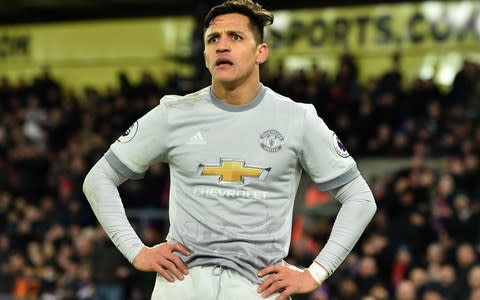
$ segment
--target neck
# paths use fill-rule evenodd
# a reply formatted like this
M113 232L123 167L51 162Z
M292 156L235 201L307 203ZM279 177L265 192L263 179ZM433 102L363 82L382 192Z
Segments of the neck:
M212 81L212 89L214 93L219 99L228 104L233 105L243 105L248 103L254 99L258 92L260 88L260 81L253 81L247 84L229 86L218 82Z

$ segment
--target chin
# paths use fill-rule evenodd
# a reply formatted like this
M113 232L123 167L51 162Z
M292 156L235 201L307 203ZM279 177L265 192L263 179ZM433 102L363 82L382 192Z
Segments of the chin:
M231 84L237 81L237 78L232 76L216 76L212 79L217 82L223 84Z

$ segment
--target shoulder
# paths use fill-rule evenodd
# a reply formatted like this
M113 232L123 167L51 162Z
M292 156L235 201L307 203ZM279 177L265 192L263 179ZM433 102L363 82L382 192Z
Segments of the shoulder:
M162 97L160 101L160 105L168 108L172 108L191 107L191 106L201 102L208 96L208 87L192 93L181 96L182 95L166 95Z
M308 112L314 112L316 113L314 106L311 104L304 103L300 102L297 102L286 96L280 94L274 91L270 88L266 87L266 97L273 102L278 105L284 107L284 108L290 110L293 114L293 112L304 115Z

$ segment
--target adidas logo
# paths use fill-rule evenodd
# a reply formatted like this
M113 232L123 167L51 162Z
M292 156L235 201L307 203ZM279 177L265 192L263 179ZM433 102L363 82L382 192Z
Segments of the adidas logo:
M187 144L191 145L195 145L206 144L206 141L200 131L198 131L192 136L188 139Z

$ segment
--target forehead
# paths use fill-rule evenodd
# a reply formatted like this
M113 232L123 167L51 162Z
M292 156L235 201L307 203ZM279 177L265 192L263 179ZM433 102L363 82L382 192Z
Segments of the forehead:
M236 13L228 13L230 14L225 14L217 16L213 19L211 21L208 28L206 30L206 34L213 32L222 31L250 31L249 26L250 21L248 17L244 15Z

